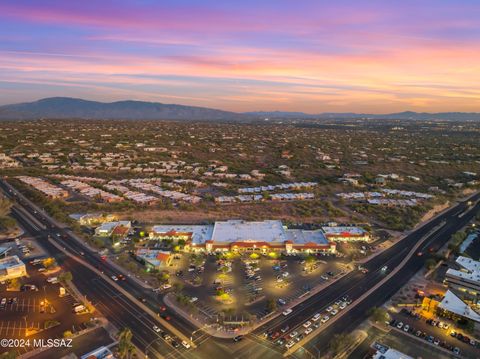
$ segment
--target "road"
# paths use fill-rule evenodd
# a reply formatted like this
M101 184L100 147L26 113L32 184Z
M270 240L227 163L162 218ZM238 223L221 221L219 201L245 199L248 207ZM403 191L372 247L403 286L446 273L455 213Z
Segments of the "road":
M127 326L132 329L134 336L134 343L143 351L147 350L150 357L154 356L196 358L219 357L245 358L249 357L278 358L285 350L261 338L260 334L268 330L275 330L287 324L293 329L344 295L349 295L354 301L375 285L385 276L385 272L379 269L386 265L390 270L399 265L419 240L427 236L428 238L419 250L424 253L438 249L449 239L451 235L464 226L479 209L478 204L469 209L466 203L460 203L411 233L404 239L364 264L370 271L366 274L356 271L348 274L313 297L308 299L294 308L294 312L288 317L280 316L245 337L243 341L234 344L231 340L214 338L200 333L194 338L197 346L194 350L174 349L151 329L154 323L159 326L155 319L145 313L136 302L128 298L108 282L88 268L65 256L45 239L49 235L71 252L79 256L108 275L119 273L100 259L99 255L88 250L71 238L65 229L59 227L44 214L37 211L29 201L23 199L20 204L15 206L12 212L13 217L31 234L41 239L46 249L55 256L66 269L72 272L75 284L102 312L113 324L120 328ZM427 255L419 256L414 255L400 271L366 299L352 307L349 312L330 325L304 347L311 353L325 352L329 340L334 334L352 330L364 319L369 308L380 305L402 286L424 265ZM158 307L162 305L161 298L157 298L133 281L127 280L119 284L136 297L146 298L150 308L158 312ZM196 329L192 324L171 314L173 320L172 324L184 334L188 336ZM0 186L9 196L9 187L2 179ZM295 353L295 357L306 357L304 351ZM46 225L44 230L35 222L35 220ZM478 193L472 200L476 201L480 197ZM431 233L436 228L444 223L441 228Z
M311 355L315 356L326 351L330 339L334 334L351 331L367 317L368 309L382 304L408 281L424 264L430 251L435 252L449 239L451 235L463 227L479 211L479 203L470 209L466 201L458 204L411 233L405 238L369 261L362 265L370 271L365 275L359 271L351 272L316 295L308 299L293 309L293 313L286 317L280 316L257 329L255 333L258 342L267 342L261 338L262 333L269 331L275 332L288 325L290 329L287 333L292 331L317 313L322 311L342 296L347 295L354 301L354 307L345 315L330 325L309 343L305 347ZM425 242L417 251L424 254L420 256L414 255L404 268L360 304L355 303L356 299L383 279L386 273L380 269L387 264L390 271L401 263L417 242L424 238L427 237ZM471 200L475 201L479 199L480 195L476 194ZM297 355L305 355L297 351ZM276 346L269 343L274 349ZM277 347L279 351L284 349Z

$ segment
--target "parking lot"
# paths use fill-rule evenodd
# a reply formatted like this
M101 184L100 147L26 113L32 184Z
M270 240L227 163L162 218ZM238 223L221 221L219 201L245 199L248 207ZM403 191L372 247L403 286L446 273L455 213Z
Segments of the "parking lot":
M455 327L455 323L443 318L436 318L434 322L421 317L413 312L405 309L399 313L391 315L393 317L390 326L409 335L414 336L423 340L430 345L440 347L452 353L458 353L463 356L475 358L479 356L480 352L480 343L474 340L463 332L460 338L452 336L452 333L460 333L461 331Z
M294 256L280 259L273 259L266 256L246 254L220 257L215 256L195 255L192 260L185 253L180 260L174 261L175 265L172 270L171 283L180 282L184 285L184 293L192 298L197 298L195 306L204 314L209 317L214 317L223 310L236 316L248 313L260 318L268 314L267 302L270 298L275 301L275 306L280 307L306 294L316 286L330 281L345 270L345 266L336 260L323 256L306 259Z
M29 276L20 280L20 290L7 290L7 283L0 284L0 300L5 303L0 305L0 338L24 338L27 333L29 338L61 338L66 330L74 332L87 328L92 317L91 313L78 315L73 313L73 307L78 301L67 292L64 296L60 297L60 284L47 282L48 275L38 271L39 265L35 266L26 261L27 272ZM22 354L34 348L19 348L18 353ZM58 324L49 328L45 327L50 323ZM1 348L0 353L4 351L9 348Z

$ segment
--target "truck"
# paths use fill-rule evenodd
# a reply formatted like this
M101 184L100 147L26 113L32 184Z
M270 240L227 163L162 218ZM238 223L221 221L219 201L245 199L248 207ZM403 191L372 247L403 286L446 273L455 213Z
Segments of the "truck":
M87 308L83 305L78 305L73 308L73 312L77 314L85 311L86 309Z

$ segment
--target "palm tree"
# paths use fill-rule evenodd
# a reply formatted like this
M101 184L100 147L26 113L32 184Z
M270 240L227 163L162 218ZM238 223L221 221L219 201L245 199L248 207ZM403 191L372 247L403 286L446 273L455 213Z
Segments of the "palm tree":
M130 357L130 355L134 348L134 346L131 341L133 336L132 332L129 328L125 328L119 333L118 348L120 358L125 359L131 358Z

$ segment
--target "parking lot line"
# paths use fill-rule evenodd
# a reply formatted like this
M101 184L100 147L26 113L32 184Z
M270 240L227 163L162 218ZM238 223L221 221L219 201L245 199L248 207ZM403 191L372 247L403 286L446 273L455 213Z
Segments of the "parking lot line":
M8 335L9 327L10 323L8 320L7 323L5 335Z
M12 335L15 335L16 322L14 320L12 330Z

